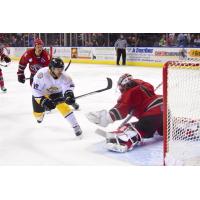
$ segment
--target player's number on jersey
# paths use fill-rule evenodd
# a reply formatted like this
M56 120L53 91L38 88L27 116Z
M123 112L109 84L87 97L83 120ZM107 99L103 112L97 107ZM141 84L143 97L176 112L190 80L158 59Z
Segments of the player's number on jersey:
M34 84L34 89L38 89L39 85L38 84Z

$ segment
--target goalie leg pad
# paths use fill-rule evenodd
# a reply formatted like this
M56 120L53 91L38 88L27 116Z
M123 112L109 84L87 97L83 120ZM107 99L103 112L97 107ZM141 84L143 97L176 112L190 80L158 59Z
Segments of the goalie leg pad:
M141 143L141 136L139 132L135 129L135 127L130 124L127 124L125 125L117 130L117 131L112 132L113 134L113 136L109 138L107 138L106 144L106 148L109 150L121 153L126 152L127 152L133 149L135 145L137 145L140 141Z

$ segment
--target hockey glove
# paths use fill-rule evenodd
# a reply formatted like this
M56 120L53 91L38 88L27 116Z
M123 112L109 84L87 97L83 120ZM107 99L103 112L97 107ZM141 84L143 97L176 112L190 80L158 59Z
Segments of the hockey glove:
M25 78L24 74L18 74L18 82L23 83L25 83Z
M68 105L71 105L75 103L75 99L74 94L72 90L68 90L64 93L65 101Z
M5 56L4 59L5 62L7 63L11 62L11 59L7 56Z
M56 105L61 103L65 102L65 98L62 93L61 91L60 93L56 93L49 95L49 99L51 99Z
M40 102L41 107L42 107L46 110L50 110L55 109L56 106L53 101L44 97L43 96Z
M110 112L108 112L105 110L100 110L102 111L91 112L87 113L86 116L90 122L91 122L98 125L103 127L107 127L108 125L109 124L113 122L113 121L109 113Z

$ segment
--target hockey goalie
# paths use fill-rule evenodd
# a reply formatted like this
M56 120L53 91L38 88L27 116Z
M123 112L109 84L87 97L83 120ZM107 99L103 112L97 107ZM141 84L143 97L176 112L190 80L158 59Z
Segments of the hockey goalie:
M117 85L121 93L116 105L108 111L104 110L93 112L87 113L87 117L89 121L102 127L107 127L111 123L115 122L115 121L124 119L129 114L137 118L139 121L129 123L125 123L116 130L106 135L106 149L117 152L126 152L132 150L134 146L141 142L143 138L149 138L153 137L156 132L162 136L163 134L163 114L162 110L163 106L163 100L161 95L155 94L154 87L149 83L139 79L134 79L131 74L124 74L118 79Z

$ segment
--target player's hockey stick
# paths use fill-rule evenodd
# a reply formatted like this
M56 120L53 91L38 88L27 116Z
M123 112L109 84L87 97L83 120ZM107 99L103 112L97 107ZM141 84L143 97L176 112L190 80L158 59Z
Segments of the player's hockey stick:
M65 71L68 69L71 63L71 59L68 64L64 70Z
M75 99L80 98L82 97L91 95L105 91L112 88L112 79L110 78L106 78L107 80L107 87L102 89L87 93L79 96L75 97ZM65 102L65 97L62 97L57 99L53 102L56 104L63 102Z
M0 66L7 67L7 65L0 64Z
M91 92L81 95L80 95L74 98L76 99L91 95L105 91L112 88L112 79L110 78L106 78L107 80L107 87L102 89Z

